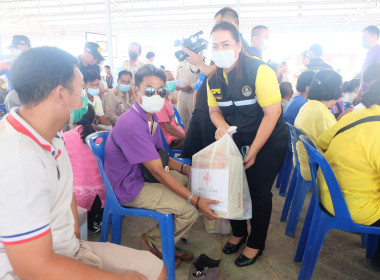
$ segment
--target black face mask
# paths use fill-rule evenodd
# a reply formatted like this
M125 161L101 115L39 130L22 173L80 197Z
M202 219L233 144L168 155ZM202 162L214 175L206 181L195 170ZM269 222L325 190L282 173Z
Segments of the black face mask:
M135 60L138 56L139 55L135 52L131 51L129 51L129 56L131 60Z

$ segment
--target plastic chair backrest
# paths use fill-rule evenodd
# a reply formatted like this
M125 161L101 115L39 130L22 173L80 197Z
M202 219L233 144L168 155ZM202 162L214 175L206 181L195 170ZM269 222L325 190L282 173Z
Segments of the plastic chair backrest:
M307 152L310 168L312 179L313 191L315 194L313 197L317 200L315 201L318 205L320 203L319 199L318 190L317 183L316 185L318 167L320 168L325 180L330 193L335 214L335 217L344 222L353 223L353 221L350 214L346 203L338 182L334 173L330 165L327 161L323 155L310 145L311 141L305 136L300 136L300 139L303 143Z
M5 115L7 112L5 104L0 104L0 110L1 110L3 115Z
M183 124L179 113L176 107L173 106L173 109L176 120L179 125L184 129L184 125Z
M170 149L167 142L161 129L160 130L161 136L163 147L166 151L170 151L168 150Z
M101 132L96 132L91 134L86 137L86 142L87 144L94 156L103 180L106 189L107 195L111 200L112 203L117 203L118 205L118 201L110 183L107 177L105 172L104 165L105 144L110 132L106 131L99 131ZM100 138L103 140L99 143L96 143L95 141Z
M296 148L296 144L299 140L300 135L305 135L303 132L292 125L288 123L286 123L288 127L291 143L293 147L293 152L298 164L298 153Z

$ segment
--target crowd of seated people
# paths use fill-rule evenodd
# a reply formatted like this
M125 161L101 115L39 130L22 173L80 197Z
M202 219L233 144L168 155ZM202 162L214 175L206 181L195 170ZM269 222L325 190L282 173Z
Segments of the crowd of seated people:
M49 264L48 279L71 279L74 272L86 278L115 279L166 279L166 270L163 264L160 230L158 225L141 234L140 241L147 252L79 240L76 205L88 210L88 227L93 234L100 231L106 191L94 158L84 139L96 131L110 131L105 147L105 170L120 205L174 214L175 265L192 260L195 254L178 246L181 238L186 237L201 212L207 219L219 219L209 207L218 201L194 195L188 185L191 166L167 157L162 140L172 149L186 150L186 146L196 142L193 137L215 141L223 136L233 120L240 124L248 118L252 125L233 137L239 146L250 145L244 163L248 173L252 202L261 202L266 213L256 214L250 222L259 224L255 232L248 233L247 221L232 221L233 234L223 249L224 254L234 253L248 240L247 245L235 262L239 266L252 265L263 252L272 208L271 186L286 154L286 122L301 130L325 156L336 175L353 220L358 224L380 226L380 120L365 121L367 117L380 116L380 59L379 30L375 25L363 29L363 46L369 50L360 75L344 82L342 76L322 59L322 46L314 43L305 54L305 70L298 76L295 88L284 77L286 62L275 64L274 71L261 59L270 30L264 26L252 31L251 48L239 32L238 14L232 8L223 8L214 17L215 26L212 33L212 64L206 64L202 55L183 49L189 57L178 65L176 78L172 72L153 65L155 53L149 52L144 63L139 60L143 48L136 41L130 44L128 50L129 59L123 63L123 69L114 77L109 65L105 66L106 76L102 78L100 66L104 60L98 44L86 42L83 54L76 58L64 51L53 47L32 48L27 36L15 37L12 43L12 63L2 64L1 73L12 76L8 94L1 95L8 113L0 122L0 141L10 145L0 145L0 153L9 159L9 165L0 164L0 171L5 184L0 185L2 211L0 211L0 278L6 275L40 279L42 270L41 262ZM302 178L311 181L307 155L300 141L297 145ZM329 212L334 213L329 192L320 173L318 179L322 203ZM270 179L262 184L268 187L261 194L253 186L253 182L270 169ZM185 129L180 126L174 112L177 104L184 119ZM13 197L19 193L31 194L22 196L22 207L18 209ZM13 215L18 222L30 216L32 220L18 227L11 222ZM338 135L339 130L360 120L364 122ZM372 262L380 268L380 241L379 248ZM255 74L248 77L240 71L243 65ZM220 44L221 37L230 41L228 46ZM265 165L270 155L276 164ZM197 115L197 122L191 123L194 111ZM208 128L200 129L197 125L208 123ZM256 88L249 87L244 83L255 84ZM253 111L244 111L248 104ZM198 150L208 145L201 143ZM235 106L230 112L228 106ZM20 170L16 177L14 170ZM5 185L16 187L6 189Z

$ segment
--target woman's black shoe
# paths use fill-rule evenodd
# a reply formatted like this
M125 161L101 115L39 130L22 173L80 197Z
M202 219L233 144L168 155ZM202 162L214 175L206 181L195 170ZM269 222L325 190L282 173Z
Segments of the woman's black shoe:
M258 254L254 257L253 258L249 258L242 254L240 254L238 258L235 260L235 264L240 267L247 266L252 264L256 261L258 257L262 255L262 250L259 250Z
M241 245L246 242L247 238L247 236L244 236L238 244L236 244L236 245L229 242L227 242L223 249L223 253L228 254L232 254L238 251Z

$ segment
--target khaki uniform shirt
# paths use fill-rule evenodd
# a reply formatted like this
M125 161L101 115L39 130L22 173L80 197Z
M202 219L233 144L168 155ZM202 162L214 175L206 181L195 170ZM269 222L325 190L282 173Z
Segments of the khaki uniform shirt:
M120 115L129 109L133 104L135 100L132 94L133 93L125 92L127 93L122 92L119 88L119 86L116 87L107 94L107 97L105 101L105 107L104 109L105 113L105 117L114 125L118 119Z
M180 61L177 70L177 79L181 81L184 85L192 85L192 90L188 93L192 93L195 85L200 75L200 71L198 67L185 60L181 62Z
M137 70L143 66L143 63L139 60L137 60L135 64L132 65L130 62L130 60L125 60L122 66L123 70L125 70L130 71L133 75L133 79L134 81L135 72L136 74Z

